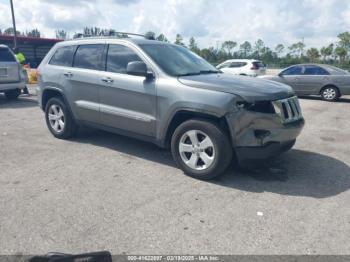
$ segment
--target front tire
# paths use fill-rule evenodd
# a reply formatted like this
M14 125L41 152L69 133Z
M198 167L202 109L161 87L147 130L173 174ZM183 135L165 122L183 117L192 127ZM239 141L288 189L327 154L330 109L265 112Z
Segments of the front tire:
M54 97L49 100L46 105L45 110L45 117L48 128L53 135L57 138L62 139L67 139L73 137L76 133L78 127L76 123L67 106L62 99L58 97Z
M222 174L228 167L232 159L232 149L230 141L227 134L213 122L199 119L194 119L182 123L175 131L172 137L171 145L171 149L173 157L178 166L184 171L184 173L192 177L205 180L212 179Z
M14 100L18 98L21 93L21 89L14 89L12 90L6 91L5 93L5 97L10 100Z
M336 101L338 100L340 96L339 91L336 87L332 86L328 86L324 88L323 88L321 92L321 96L323 100L328 101Z

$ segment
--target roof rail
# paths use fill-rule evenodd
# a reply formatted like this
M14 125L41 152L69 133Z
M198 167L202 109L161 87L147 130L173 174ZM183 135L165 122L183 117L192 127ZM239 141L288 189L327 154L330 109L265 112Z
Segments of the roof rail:
M142 37L149 40L155 40L153 35L145 35L133 33L123 32L119 32L111 30L112 31L102 31L99 36L84 35L83 33L79 33L75 34L73 38L76 39L80 39L87 38L91 39L100 38L132 38L133 36Z

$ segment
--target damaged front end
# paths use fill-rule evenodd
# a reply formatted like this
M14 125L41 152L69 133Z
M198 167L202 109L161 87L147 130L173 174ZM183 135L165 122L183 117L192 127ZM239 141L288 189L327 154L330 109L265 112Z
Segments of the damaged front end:
M231 135L232 143L240 163L246 160L260 160L272 157L290 149L294 144L297 137L300 133L304 125L304 121L298 99L295 95L287 98L273 101L259 101L252 103L244 102L246 101L237 102L234 111L226 115L227 122L229 126Z

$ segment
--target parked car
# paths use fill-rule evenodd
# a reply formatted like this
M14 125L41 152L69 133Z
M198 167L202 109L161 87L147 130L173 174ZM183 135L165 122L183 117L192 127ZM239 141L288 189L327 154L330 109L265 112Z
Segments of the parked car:
M266 67L262 62L258 60L246 59L231 59L233 60L228 60L218 65L217 68L226 73L237 75L251 76L256 77L254 76L264 75L266 72Z
M334 66L318 64L302 64L298 65L294 65L283 70L276 76L267 75L260 78L271 80L290 85L299 96L310 95L320 95L325 101L335 101L343 95L350 95L350 74L347 72Z
M24 89L26 84L25 83L25 76L23 72L22 66L20 64L16 59L14 54L8 46L4 45L0 45L0 93L4 93L8 99L16 99L21 93L22 89Z
M188 175L202 179L208 179L218 176L228 168L234 151L240 163L248 159L267 159L291 148L302 129L304 121L297 97L289 86L274 82L228 75L222 73L203 59L187 49L177 45L156 41L132 38L102 38L100 39L80 39L67 41L56 44L43 60L38 69L39 78L38 101L45 114L46 122L49 130L57 138L70 138L75 134L79 125L87 125L152 142L161 147L170 148L175 162Z

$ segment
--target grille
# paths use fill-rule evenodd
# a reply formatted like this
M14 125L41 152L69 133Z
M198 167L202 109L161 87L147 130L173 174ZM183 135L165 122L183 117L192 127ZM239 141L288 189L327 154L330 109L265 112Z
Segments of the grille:
M299 120L303 118L299 102L297 97L295 96L290 98L274 101L273 100L273 105L275 109L275 112L281 116L283 123L287 123Z

